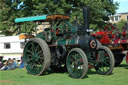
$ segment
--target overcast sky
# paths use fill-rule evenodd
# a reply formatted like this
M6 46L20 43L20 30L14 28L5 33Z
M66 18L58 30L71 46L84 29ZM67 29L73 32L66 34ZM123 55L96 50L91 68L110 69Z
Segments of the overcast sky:
M113 0L119 2L120 3L119 6L119 10L118 8L117 13L126 12L128 12L128 0Z

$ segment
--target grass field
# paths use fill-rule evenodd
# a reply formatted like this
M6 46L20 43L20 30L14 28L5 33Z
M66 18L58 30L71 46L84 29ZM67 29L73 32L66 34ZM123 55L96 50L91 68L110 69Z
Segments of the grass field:
M102 75L97 74L93 69L88 72L88 74L87 78L81 79L74 79L69 77L68 74L69 73L49 73L48 75L36 76L28 74L27 74L25 69L18 69L7 71L0 71L0 85L128 85L128 66L125 61L118 67L115 67L115 68L112 74L108 76Z

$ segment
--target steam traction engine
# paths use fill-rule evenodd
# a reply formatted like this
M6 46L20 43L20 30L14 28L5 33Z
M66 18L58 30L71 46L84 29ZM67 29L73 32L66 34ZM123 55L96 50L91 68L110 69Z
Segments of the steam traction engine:
M86 6L86 8L83 8L84 24L83 26L79 26L71 25L69 21L70 17L65 15L56 14L52 15L47 15L31 17L19 18L15 19L15 22L19 22L34 21L43 23L45 22L49 22L49 27L42 29L42 32L37 33L35 37L29 39L26 43L23 53L23 57L26 69L30 74L39 75L43 74L50 68L55 71L65 71L67 70L70 76L74 78L83 78L87 73L88 69L88 65L94 67L98 73L105 75L111 74L112 71L114 66L114 58L112 53L107 47L103 46L101 46L98 48L96 39L89 35L88 36L89 33L87 31L89 27L88 20L89 14L89 10ZM28 37L23 37L26 38Z
M122 29L122 32L119 32L119 30L116 26L109 24L107 25L104 27L104 31L100 31L95 34L91 34L94 36L96 37L94 38L98 38L97 39L101 44L106 46L113 52L115 60L115 66L116 66L120 65L126 55L126 61L128 64L128 40L127 33L128 27L126 23L125 25Z

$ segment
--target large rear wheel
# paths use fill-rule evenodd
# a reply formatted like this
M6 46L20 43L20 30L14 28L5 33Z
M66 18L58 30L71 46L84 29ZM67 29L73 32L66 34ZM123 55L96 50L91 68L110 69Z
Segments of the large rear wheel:
M66 62L67 68L68 71L70 76L74 78L82 78L87 74L88 68L88 61L86 56L84 52L84 51L79 48L73 48L68 54Z
M96 71L100 74L104 75L108 75L112 73L114 66L115 62L113 54L110 49L104 46L100 46L96 52L96 62L94 66L95 66Z
M40 75L44 73L49 67L50 66L51 56L49 48L46 42L43 40L39 38L32 38L34 39L30 39L26 44L23 52L23 59L26 69L28 72L28 73L36 75Z

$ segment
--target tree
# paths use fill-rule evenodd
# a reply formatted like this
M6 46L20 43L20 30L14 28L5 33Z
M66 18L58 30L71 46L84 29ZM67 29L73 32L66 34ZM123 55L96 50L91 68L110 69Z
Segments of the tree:
M20 11L20 9L18 9L19 2L20 3L22 2L18 0L1 0L0 3L0 29L2 32L3 33L6 35L11 35L14 29L15 29L14 25L15 25L14 21L15 17L21 16L22 15Z
M122 31L122 29L125 25L127 22L128 21L122 20L117 23L116 24L117 28L121 31Z
M90 9L90 25L91 29L93 25L94 28L103 28L103 27L105 23L105 21L108 21L109 20L108 16L112 14L115 14L119 4L117 2L113 2L113 0L32 0L32 2L30 3L31 0L24 0L24 3L26 7L25 9L26 11L29 10L27 14L33 15L38 14L39 14L40 11L42 15L43 14L66 14L71 16L72 17L70 21L72 22L76 19L76 15L78 19L77 20L78 23L82 23L83 21L83 16L82 9L84 6L88 6ZM34 11L32 10L36 10L35 13L31 13L31 11Z
M8 1L3 1L2 12L1 16L0 14L1 19L0 17L1 22L1 26L0 30L6 29L7 31L11 31L13 30L14 20L17 17L25 17L38 15L49 14L66 14L71 16L71 20L70 20L73 24L73 22L76 18L77 15L77 22L81 24L83 23L83 16L82 9L80 9L87 5L90 9L90 28L94 28L96 29L103 28L103 27L105 23L104 21L107 21L109 19L107 15L114 14L116 9L117 9L118 5L119 4L112 1L114 0L11 0L6 0ZM18 7L21 2L23 3L18 9Z

